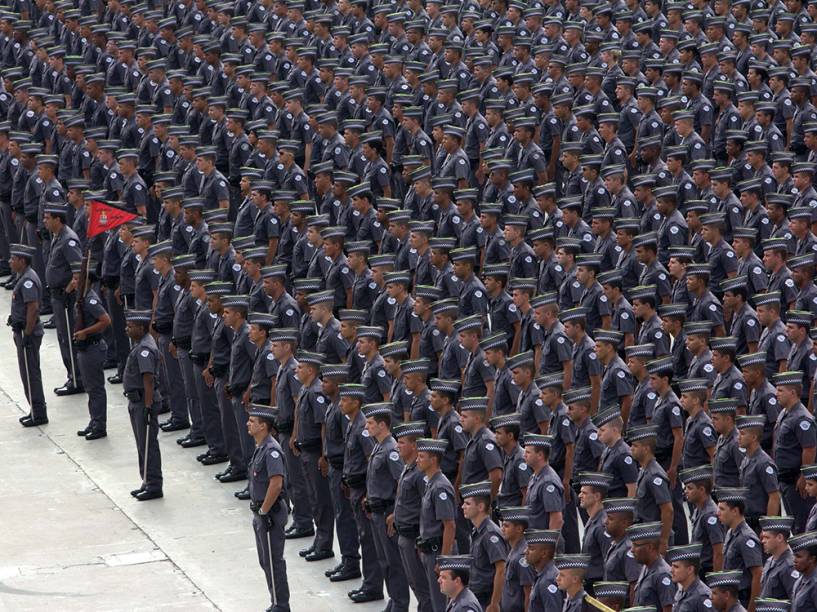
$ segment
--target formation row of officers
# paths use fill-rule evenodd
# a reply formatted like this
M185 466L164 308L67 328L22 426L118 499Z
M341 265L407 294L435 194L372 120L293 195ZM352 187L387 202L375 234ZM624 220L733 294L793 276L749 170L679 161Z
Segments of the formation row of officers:
M587 602L680 609L785 606L766 599L790 600L793 610L809 610L817 551L815 424L810 411L815 363L811 310L787 309L783 291L750 294L746 276L723 279L720 301L710 289L711 265L691 263L692 249L673 247L668 263L694 298L663 302L660 285L638 285L623 295L623 269L600 272L600 254L578 254L581 239L557 241L561 264L573 275L557 291L536 293L537 278L512 278L506 291L508 267L485 264L478 278L479 251L436 240L431 250L454 273L436 285L414 285L411 273L397 269L395 255L369 255L369 243L345 242L345 228L328 226L324 216L308 216L306 240L320 238L319 259L327 262L326 273L291 279L287 264L264 265L269 250L251 240L231 246L232 224L214 222L208 228L208 268L197 267L197 253L175 251L172 240L156 241L156 228L139 217L109 233L135 257L134 293L107 292L90 253L84 256L64 203L44 206L44 222L52 235L46 270L53 311L65 315L57 331L73 391L87 390L90 421L78 434L92 440L107 435L104 369L108 354L124 353L121 376L135 438L142 484L131 493L141 502L163 496L159 431L190 430L176 441L184 447L208 447L197 459L205 465L227 463L217 479L226 483L248 480L238 497L250 500L258 549L276 611L289 606L283 550L285 540L315 536L301 554L308 562L331 558L336 536L342 559L326 576L335 582L362 577L362 586L348 594L355 603L389 597L390 609L408 609L410 589L423 609L581 609ZM11 324L31 413L20 420L27 427L48 423L39 365L43 284L34 267L35 247L14 243ZM789 257L786 240L763 242L766 268L773 254L810 280L814 256ZM648 233L633 238L645 272L666 275L656 257L657 237ZM376 297L368 310L352 308L360 275ZM204 204L196 199L184 202L185 219L195 222ZM569 308L559 304L574 283L582 289ZM703 219L712 232L722 227L723 217ZM555 244L552 234L534 234L534 243ZM412 224L413 242L425 228Z

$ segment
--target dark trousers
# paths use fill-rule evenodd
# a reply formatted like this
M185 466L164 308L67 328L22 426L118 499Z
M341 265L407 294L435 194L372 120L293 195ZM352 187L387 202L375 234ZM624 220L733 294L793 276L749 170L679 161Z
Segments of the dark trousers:
M415 539L402 536L398 536L398 545L403 568L409 585L415 596L418 602L418 612L432 612L433 608L431 602L431 597L428 583L420 554L416 547Z
M104 287L104 294L108 312L111 319L111 335L115 352L115 357L117 364L117 372L121 377L130 349L130 342L126 332L126 324L124 314L125 307L124 300L121 304L116 300L114 288Z
M26 398L29 403L31 416L36 419L47 418L47 408L43 391L39 352L42 341L42 336L31 336L31 346L23 347L23 333L17 330L13 336L17 352L18 366Z
M284 552L284 529L287 519L286 506L282 502L273 516L273 525L269 528L265 521L257 515L253 516L252 522L259 562L264 572L271 598L272 605L271 610L275 612L289 612L289 591Z
M0 266L4 267L6 272L8 271L8 261L10 257L10 245L18 241L19 234L16 226L12 218L12 214L10 202L4 201L0 201Z
M579 540L578 515L578 508L576 502L577 500L575 491L572 487L569 491L570 496L570 500L566 502L563 514L564 523L562 527L562 533L564 544L564 552L568 554L578 554L581 550L581 544Z
M205 439L200 406L195 380L195 375L194 366L192 362L188 351L177 347L176 351L178 364L180 369L187 410L190 416L191 424L189 435L191 439L198 440Z
M137 448L138 456L139 471L146 491L161 491L163 484L160 449L158 439L158 411L161 407L157 402L147 411L143 402L128 402L128 410ZM147 443L147 464L145 460L145 455L146 441ZM148 415L149 411L149 428L148 425ZM145 464L147 469L145 474Z
M203 376L203 367L198 365L194 364L194 380L198 402L201 412L201 427L211 454L217 456L227 456L226 447L223 436L218 402L215 389L207 385Z
M220 421L226 447L226 453L230 462L230 466L236 474L246 474L248 467L248 463L244 457L233 413L232 404L226 393L227 378L222 377L215 378L214 386L219 409Z
M77 351L78 364L85 390L88 395L89 425L94 431L106 431L107 399L103 367L107 352L107 345L103 340Z
M358 535L354 522L354 517L351 506L342 486L342 469L335 468L330 465L328 473L329 488L333 503L335 527L341 554L343 562L352 563L357 566L360 560Z
M285 456L288 475L287 482L288 495L292 505L292 512L293 524L296 528L305 530L312 529L313 523L312 511L301 459L293 454L289 445L290 435L282 433L279 436L279 441Z
M45 254L44 243L40 238L36 223L25 221L24 223L25 245L36 247L31 264L35 271L41 279L45 280Z
M408 612L409 596L408 584L401 560L396 533L390 537L388 532L385 513L372 513L371 519L376 550L390 600L387 609L391 612Z
M383 574L379 563L375 546L372 526L371 522L364 512L361 501L365 495L365 488L353 488L350 494L350 500L361 546L362 566L363 579L361 589L368 593L383 594Z
M76 348L72 339L74 327L73 316L75 297L73 293L56 297L52 295L51 302L61 356L69 378L75 386L82 386L82 380L77 362Z
M172 355L169 349L172 337L168 334L157 334L158 338L157 344L160 350L163 376L161 381L163 397L167 399L171 410L171 420L174 422L188 424L189 420L187 401L180 366L177 358Z
M247 424L248 414L242 402L241 397L231 397L231 404L242 455L242 460L247 470L251 460L255 444L247 429Z
M427 553L421 552L420 555L424 567L425 575L429 590L433 612L446 612L447 600L446 596L441 593L435 569L439 552L431 552ZM456 555L456 549L451 553Z
M334 515L328 479L321 474L318 463L320 456L320 451L307 451L301 450L299 458L302 465L315 527L314 546L316 550L332 550L334 538Z
M794 516L794 524L791 531L796 534L801 533L805 530L806 521L811 508L815 502L815 498L811 497L803 498L797 490L796 483L787 484L781 482L780 486L781 490L781 495L785 508L787 514Z

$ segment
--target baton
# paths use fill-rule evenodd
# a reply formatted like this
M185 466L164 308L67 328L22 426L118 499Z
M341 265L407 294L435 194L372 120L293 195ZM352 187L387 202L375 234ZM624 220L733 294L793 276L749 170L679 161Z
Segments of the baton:
M148 456L149 440L150 418L150 408L145 404L145 414L146 418L145 425L145 444L144 448L143 471L143 486L147 488Z
M25 372L26 374L27 396L28 401L31 409L32 416L33 418L33 400L31 388L29 367L27 355L27 348L24 343L25 334L21 334L21 342L23 351Z
M273 561L272 559L271 542L269 526L265 525L268 547L268 558L270 575L271 591L273 608L277 607L277 597L276 588L274 582Z
M72 328L69 317L69 309L67 304L64 305L64 310L66 318L66 328L68 340L71 370L72 383L76 389L78 386L76 376L75 365L73 351Z

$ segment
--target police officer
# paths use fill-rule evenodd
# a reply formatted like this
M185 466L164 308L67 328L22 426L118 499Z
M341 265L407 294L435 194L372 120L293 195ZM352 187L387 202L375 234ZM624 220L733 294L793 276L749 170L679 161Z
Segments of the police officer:
M454 487L440 470L441 458L447 447L447 441L422 438L417 440L417 467L425 474L426 488L422 498L419 528L420 534L417 540L417 548L420 554L431 596L432 608L434 612L451 612L447 609L445 597L440 591L435 570L444 559L443 555L449 555L456 550L455 536L456 502ZM470 569L470 558L467 565Z
M377 556L371 521L365 516L363 502L366 495L366 484L367 462L376 442L371 436L365 426L366 420L361 408L365 393L361 384L344 384L339 387L340 407L349 424L346 433L346 439L342 480L349 493L349 498L358 532L362 560L363 582L360 588L350 591L348 595L355 603L360 603L382 599L383 575Z
M669 479L666 473L656 460L654 454L657 432L657 427L653 425L632 427L628 433L628 438L632 447L633 457L639 464L641 468L636 485L636 521L644 523L659 521L661 543L666 548L672 531L674 508Z
M530 509L529 525L535 529L561 529L564 522L563 513L565 507L564 498L564 486L559 476L549 464L549 456L554 436L541 434L527 433L524 437L524 447L525 461L532 473L528 486L525 500Z
M391 526L396 531L400 556L407 581L417 600L420 610L431 610L432 606L428 583L420 554L416 547L416 541L419 536L419 525L422 500L426 487L424 474L417 465L417 440L426 432L426 423L422 421L411 421L395 426L391 434L396 438L399 454L404 466L398 482L394 504L394 511L386 517L387 526Z
M774 437L774 461L777 466L783 503L788 511L795 517L794 532L801 532L804 528L807 515L814 500L805 496L804 479L800 472L801 466L815 463L815 451L817 447L817 435L813 418L800 401L802 378L802 372L783 372L775 376L773 380L777 388L777 399L782 409L775 424Z
M269 609L273 612L289 612L289 588L284 557L284 529L287 519L287 481L285 461L281 447L273 436L275 416L274 411L268 406L252 404L248 412L247 429L256 444L249 467L250 508L254 515L252 521L259 561L265 575L272 605Z
M439 580L439 589L444 596L448 598L448 604L445 608L446 612L476 612L482 609L481 605L474 594L468 587L468 578L472 562L471 555L439 556L438 566L440 575Z
M31 265L36 247L14 243L10 247L11 258L10 265L17 278L12 295L9 324L12 328L17 354L19 370L25 394L30 406L30 413L19 419L24 428L48 424L47 409L43 391L39 351L43 335L43 331L39 316L43 289L39 278Z
M67 206L61 203L49 203L43 207L46 227L52 236L46 269L45 280L51 294L51 301L62 360L68 374L68 379L64 385L54 390L57 395L71 395L83 392L80 372L76 364L76 351L72 336L74 327L72 313L75 298L74 294L78 281L78 276L71 273L71 263L80 261L82 257L78 238L73 230L67 226Z
M762 570L760 598L786 599L790 601L794 584L800 573L794 569L793 554L788 542L795 517L789 516L763 516L759 520L764 553L767 557Z
M747 603L759 595L762 569L762 551L760 541L744 519L748 490L743 488L719 488L714 491L719 503L719 519L727 529L724 545L724 563L723 567L725 571L740 571L739 596L741 603Z
M739 467L740 471L740 486L748 489L746 512L746 521L753 529L757 530L760 515L777 516L780 512L780 497L776 467L772 460L760 446L760 441L765 421L764 416L745 415L738 417L736 425L739 432L739 445L744 454L744 458Z
M682 470L679 476L684 484L684 495L693 508L691 517L692 523L691 541L702 545L699 563L699 570L705 572L713 569L716 555L719 560L722 560L723 543L725 535L725 529L718 519L718 508L711 496L712 488L712 466L707 464ZM718 562L719 568L722 563Z
M392 412L392 405L388 402L364 405L363 412L366 418L366 430L376 443L369 457L366 479L366 510L371 516L372 527L378 558L389 595L388 608L407 612L409 603L408 584L400 556L396 532L388 527L386 518L393 512L398 481L404 466L397 448L397 444L390 431Z
M84 261L74 262L71 266L72 272L78 276L77 294L78 298L75 315L74 343L77 348L78 366L88 394L89 424L83 429L78 431L77 435L84 436L86 440L93 440L105 437L107 433L107 397L104 378L104 366L106 359L107 345L103 337L104 331L111 325L111 320L104 307L98 294L90 285L96 283L96 262L89 258Z
M660 523L650 522L645 522L630 526L627 530L627 534L632 543L632 550L635 560L643 566L633 589L633 604L637 606L648 606L660 611L673 604L676 589L672 584L671 569L660 553L662 530Z
M635 485L638 475L638 466L632 455L630 447L623 438L622 433L624 423L619 408L612 406L593 417L593 423L598 429L598 439L605 446L598 461L598 471L607 474L611 477L607 493L608 497L623 497L632 496L635 492Z
M673 547L667 550L667 560L671 565L671 571L672 581L679 586L673 602L673 612L694 612L703 608L712 608L711 593L710 588L702 582L699 576L702 544L697 543L688 545Z
M123 391L128 400L128 410L138 452L139 470L143 480L140 487L130 492L139 502L163 497L162 486L163 481L160 450L158 440L158 412L161 405L160 384L161 359L159 349L153 337L148 333L152 317L152 312L132 310L126 313L127 331L133 347L128 356L123 374Z

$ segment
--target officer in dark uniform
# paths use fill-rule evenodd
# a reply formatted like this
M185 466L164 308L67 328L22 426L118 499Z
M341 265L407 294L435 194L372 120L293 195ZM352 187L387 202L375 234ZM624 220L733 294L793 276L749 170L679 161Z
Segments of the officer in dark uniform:
M478 264L476 248L472 247L452 249L449 254L454 268L454 274L462 283L459 296L459 310L461 318L476 314L484 317L488 311L488 296L484 284L474 275L474 268Z
M425 474L426 487L422 497L419 528L420 533L416 543L423 565L434 612L448 612L445 597L440 591L437 580L436 569L441 556L456 552L455 531L455 519L457 515L457 501L453 485L440 470L440 460L448 445L447 441L423 438L417 440L417 467Z
M90 440L106 437L107 396L105 390L104 367L106 359L107 346L103 336L105 330L111 325L111 320L104 307L100 298L91 285L97 282L96 262L89 258L84 261L72 262L71 271L78 276L77 294L78 300L75 313L71 313L75 318L74 342L77 348L78 365L88 394L88 406L90 418L88 426L76 433Z
M39 351L43 335L43 329L40 320L40 308L43 297L41 281L31 266L36 247L13 243L10 247L12 272L18 276L12 293L11 310L8 323L12 327L20 375L30 410L28 414L19 419L24 428L48 424L47 409L43 391Z
M598 462L598 471L609 475L611 479L607 491L607 497L625 497L635 492L635 485L638 475L638 466L633 457L629 446L622 437L622 431L624 424L618 406L611 406L593 417L593 423L598 429L599 440L605 445Z
M420 554L416 547L416 541L419 536L419 525L422 500L426 486L424 474L417 465L417 440L426 432L426 423L422 421L411 421L395 426L391 434L396 438L399 454L404 466L398 481L393 512L386 520L392 525L397 535L400 556L408 583L411 588L420 607L425 610L432 610L430 591Z
M738 401L731 398L723 398L709 401L709 409L713 422L713 426L719 435L715 450L713 462L713 484L718 487L736 487L739 483L739 467L742 461L743 457L738 444L738 434L735 424Z
M127 330L132 346L123 373L123 391L128 400L128 410L138 452L139 470L143 480L140 487L130 492L139 502L163 497L161 457L158 439L158 412L161 405L160 384L161 358L159 349L153 337L148 333L152 317L152 312L131 310L126 313Z
M748 603L760 594L760 582L762 567L762 550L760 541L744 519L748 490L744 488L717 488L714 493L718 500L719 508L719 519L727 529L723 554L723 567L725 571L740 571L739 596L741 603Z
M718 519L718 508L711 496L712 486L712 466L707 464L683 470L678 474L684 485L684 494L687 500L692 506L692 529L690 538L691 542L701 544L700 570L705 572L713 568L715 554L722 558L723 543L725 535L725 529Z
M803 531L810 507L814 504L814 498L804 497L804 480L800 470L802 466L815 463L815 450L817 450L817 434L813 417L800 402L802 379L802 372L783 372L775 376L773 380L777 388L777 399L782 410L778 416L774 431L774 460L778 470L778 475L783 503L789 513L795 517L794 532Z
M671 564L671 574L673 582L679 587L674 599L673 606L673 612L695 612L703 608L708 609L712 607L711 594L709 587L705 585L699 577L702 548L702 544L695 543L690 545L673 547L667 550L667 562Z
M678 383L681 394L680 402L688 416L684 426L684 436L681 461L682 468L689 468L710 463L714 455L717 438L711 419L705 410L705 402L709 385L709 380L705 379L685 379Z
M639 464L641 468L636 484L636 496L635 521L643 523L648 523L656 520L660 521L661 529L660 535L662 543L668 543L673 526L673 498L669 478L664 470L655 459L654 452L657 433L657 429L655 425L632 427L628 433L628 438L632 447L633 457Z
M274 429L275 413L270 407L256 404L252 404L248 412L247 430L255 442L255 446L249 467L250 508L254 515L252 521L259 563L264 571L272 603L269 609L273 612L289 612L289 588L284 557L284 529L287 518L287 473L283 451L272 435Z
M372 528L379 561L389 595L389 609L407 612L409 601L408 584L401 560L396 533L388 528L387 517L393 512L398 481L403 470L404 465L397 448L397 443L391 434L390 427L393 406L387 402L367 405L363 407L367 430L376 443L369 457L366 480L366 498L367 510L371 515Z
M627 530L627 534L632 543L632 550L635 560L643 566L633 589L633 599L631 603L637 606L645 606L661 611L673 603L677 591L671 580L671 569L669 565L660 554L660 548L663 544L662 538L663 532L661 523L651 522L644 522L630 526Z
M529 525L534 529L556 528L560 529L564 521L563 512L565 507L564 496L564 487L562 480L549 463L549 458L554 436L530 433L526 433L523 439L525 451L525 460L532 473L528 486L525 501L530 509Z
M764 564L762 572L760 598L791 599L795 582L799 576L799 572L794 569L793 554L787 542L790 536L794 520L793 516L763 516L759 520L764 553L768 556Z
M358 603L382 599L383 575L377 556L371 521L365 516L362 502L366 495L366 476L368 459L376 443L366 428L366 420L361 410L365 392L361 384L345 384L339 386L340 407L342 412L349 421L346 438L342 479L349 492L349 498L358 532L362 560L363 580L361 587L350 592L349 597Z
M744 453L744 458L740 466L740 485L748 490L746 508L746 521L753 529L758 530L758 521L760 516L776 516L780 514L780 495L778 483L777 469L772 460L760 446L760 442L766 419L763 415L744 415L737 418L736 426L739 432L739 442L740 448Z
M74 294L78 280L78 275L74 276L71 271L71 263L81 261L81 256L79 240L74 231L66 225L67 207L61 203L50 203L43 207L47 229L53 236L46 268L45 280L52 297L51 301L63 363L68 373L68 381L61 387L54 390L57 395L72 395L83 391L80 372L76 365L76 351L72 337L74 328L72 315L75 298Z

